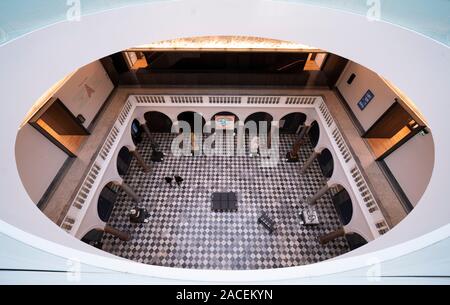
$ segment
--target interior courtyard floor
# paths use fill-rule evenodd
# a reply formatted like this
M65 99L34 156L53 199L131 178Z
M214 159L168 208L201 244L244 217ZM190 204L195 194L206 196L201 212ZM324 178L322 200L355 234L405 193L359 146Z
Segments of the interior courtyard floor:
M318 237L335 230L342 226L329 194L322 197L315 206L321 224L313 226L302 225L299 213L308 206L303 200L314 194L325 182L317 160L305 175L299 173L301 165L312 152L312 147L307 143L300 149L300 163L287 163L283 158L294 142L296 135L280 135L279 161L274 167L261 167L261 157L237 156L217 156L175 157L169 151L174 134L154 134L154 138L166 156L163 162L151 164L151 150L149 138L145 136L137 148L152 169L149 173L144 173L134 158L124 180L143 199L139 205L121 190L108 224L122 231L129 231L133 237L129 242L122 241L111 235L104 235L102 249L112 254L138 262L159 266L204 269L225 269L232 270L277 268L309 264L332 258L350 251L346 239L342 237L323 245L319 244ZM237 192L238 212L212 212L211 207L211 193L224 191ZM130 223L128 212L134 206L146 208L150 215L148 223L140 224ZM256 220L264 211L277 222L278 229L271 234ZM180 175L184 180L181 186L170 187L165 181L165 176Z
M370 151L369 147L359 135L356 128L342 105L333 91L328 89L293 89L267 88L263 89L235 88L143 88L122 86L116 89L109 99L105 108L88 138L81 146L76 157L55 185L55 188L42 209L45 215L55 223L60 224L75 195L94 160L102 143L107 136L123 105L130 94L202 94L267 95L323 95L329 109L342 132L359 165L362 169L373 192L378 199L384 215L391 227L400 222L407 215L392 188L392 187L375 161L375 157Z

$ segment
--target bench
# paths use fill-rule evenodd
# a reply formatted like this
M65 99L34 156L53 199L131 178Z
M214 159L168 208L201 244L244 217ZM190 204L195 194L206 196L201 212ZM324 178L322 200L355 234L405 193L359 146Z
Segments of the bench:
M273 233L276 230L277 226L276 227L276 222L269 217L266 213L263 213L258 219L258 223L262 224L269 232L269 233Z
M235 193L233 192L217 192L212 194L211 205L211 209L214 211L237 211L237 197Z

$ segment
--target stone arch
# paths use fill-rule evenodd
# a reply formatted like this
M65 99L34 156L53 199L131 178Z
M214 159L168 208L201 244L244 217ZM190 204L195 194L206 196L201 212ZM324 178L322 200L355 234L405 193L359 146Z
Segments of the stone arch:
M305 113L301 112L292 112L283 116L280 120L279 126L279 130L280 134L296 134L301 126L305 123L307 116Z
M173 123L169 116L159 111L149 111L144 114L144 116L145 120L150 132L161 133L170 133Z
M323 148L317 158L318 161L323 175L327 178L331 178L333 174L335 165L334 162L334 158L332 152L327 148Z
M135 145L139 144L142 140L142 133L143 133L142 129L141 124L138 119L134 119L131 124L130 127L131 137L134 144Z
M201 130L203 133L203 128L206 124L206 121L202 114L198 112L194 111L185 111L178 114L177 119L179 121L184 121L188 123L191 129L191 131L194 131L195 123L196 120L201 122Z
M116 162L117 171L122 178L127 173L131 163L133 157L128 146L123 146L119 151L117 155Z
M267 132L270 131L271 127L271 124L273 120L273 116L270 114L266 112L256 112L247 116L244 123L247 123L252 121L256 123L258 132L260 132L260 127L259 122L266 122Z
M352 219L353 215L353 205L352 198L350 194L344 186L340 184L335 184L330 192L332 200L342 224L345 225L349 224Z
M359 234L355 232L349 232L351 233L346 233L345 238L346 238L350 248L350 250L354 250L368 243L368 242L364 237Z
M315 148L319 142L321 130L320 132L320 127L319 123L316 120L311 123L310 128L308 132L308 134L310 141L311 145Z
M239 121L239 116L232 112L226 111L222 111L213 115L211 118L212 128L212 132L213 130L213 129L217 128L216 124L216 117L221 116L229 116L234 118L234 128L232 129L236 130L239 124L240 120ZM224 123L225 125L225 122Z

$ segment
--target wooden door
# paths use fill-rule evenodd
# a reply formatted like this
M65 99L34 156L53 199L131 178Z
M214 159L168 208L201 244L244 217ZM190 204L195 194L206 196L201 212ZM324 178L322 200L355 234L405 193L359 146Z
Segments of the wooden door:
M89 133L84 127L59 99L56 99L50 106L43 111L39 118L41 119L56 132L60 135L88 135Z
M395 102L375 123L371 126L364 136L367 138L391 138L399 132L403 128L413 119L411 115L397 102Z

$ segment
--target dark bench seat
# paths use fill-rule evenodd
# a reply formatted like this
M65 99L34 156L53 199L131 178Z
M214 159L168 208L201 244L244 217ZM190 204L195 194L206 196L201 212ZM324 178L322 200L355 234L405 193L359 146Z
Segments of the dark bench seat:
M214 211L237 211L237 197L235 193L233 192L217 192L212 194L211 205L211 209Z
M269 217L266 213L263 213L258 219L258 223L262 224L269 232L269 233L273 233L276 230L277 226L276 227L276 222Z

